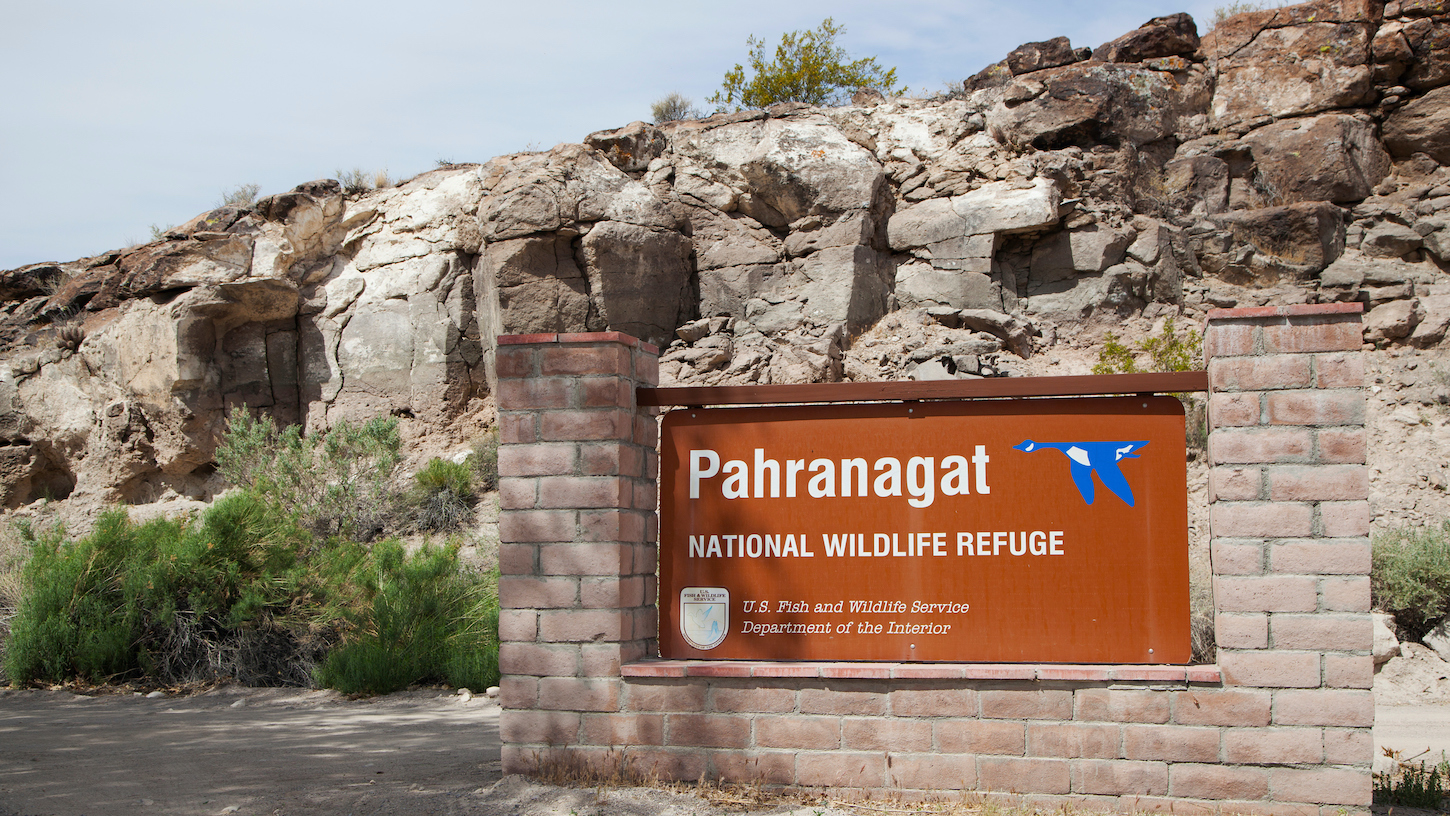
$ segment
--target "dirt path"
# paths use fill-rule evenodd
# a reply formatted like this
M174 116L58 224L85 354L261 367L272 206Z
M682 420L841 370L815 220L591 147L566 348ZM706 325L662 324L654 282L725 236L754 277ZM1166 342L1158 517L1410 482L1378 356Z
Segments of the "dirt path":
M438 814L479 812L468 800L500 778L497 705L485 699L441 699L439 690L392 695L369 702L348 702L329 692L229 688L193 697L153 699L127 695L78 696L63 692L0 692L0 810L30 816L262 813Z

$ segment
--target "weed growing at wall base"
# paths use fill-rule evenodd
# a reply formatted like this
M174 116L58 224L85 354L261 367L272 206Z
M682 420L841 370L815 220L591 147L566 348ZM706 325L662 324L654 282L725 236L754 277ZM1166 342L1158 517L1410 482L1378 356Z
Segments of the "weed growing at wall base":
M1393 764L1389 771L1374 774L1373 791L1373 803L1377 805L1395 805L1441 811L1450 781L1450 760L1443 755L1438 763L1427 768L1425 762L1402 758L1402 752L1387 747L1382 749L1385 756L1390 758Z

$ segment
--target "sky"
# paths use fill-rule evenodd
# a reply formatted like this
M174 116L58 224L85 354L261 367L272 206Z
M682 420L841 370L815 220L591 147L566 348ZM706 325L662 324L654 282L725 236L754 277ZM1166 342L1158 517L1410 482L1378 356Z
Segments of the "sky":
M747 61L749 35L775 43L783 32L814 28L828 16L847 30L837 41L854 58L874 56L913 91L938 91L1001 59L1018 44L1067 35L1075 47L1100 45L1160 15L1187 10L1206 31L1214 0L831 0L757 0L608 3L561 0L539 3L444 0L320 2L309 0L130 2L0 0L4 22L0 50L0 270L46 261L68 261L149 240L152 227L174 226L218 205L226 191L256 183L264 196L355 168L405 178L447 162L477 162L521 150L540 150L649 117L651 103L673 91L703 107L730 67Z

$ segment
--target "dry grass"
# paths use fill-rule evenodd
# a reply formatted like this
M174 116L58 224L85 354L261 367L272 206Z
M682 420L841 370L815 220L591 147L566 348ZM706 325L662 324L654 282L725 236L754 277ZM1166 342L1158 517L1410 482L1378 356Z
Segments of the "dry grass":
M641 759L630 756L629 749L613 749L594 759L568 749L558 748L535 755L530 777L539 783L572 788L594 788L595 804L605 804L612 790L642 788L698 797L714 807L743 812L789 808L816 808L815 813L823 815L827 809L863 814L918 814L922 816L1070 816L1097 812L1065 805L1047 810L1027 803L1025 795L969 791L902 791L883 794L862 789L855 791L833 788L828 790L787 786L768 786L759 780L749 783L732 783L701 778L694 782L662 780L654 768L641 768Z
M10 629L9 621L14 617L19 606L23 591L22 572L29 548L11 523L0 527L0 687L9 683L4 667L5 645L8 640Z
M385 189L395 186L400 181L391 178L386 168L370 172L366 171L359 167L348 170L337 170L335 174L345 193L353 195L359 195L374 189Z

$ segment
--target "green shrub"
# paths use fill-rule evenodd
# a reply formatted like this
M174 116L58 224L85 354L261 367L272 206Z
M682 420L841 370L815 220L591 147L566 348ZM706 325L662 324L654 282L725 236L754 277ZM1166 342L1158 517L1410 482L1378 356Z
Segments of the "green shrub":
M1202 367L1202 336L1192 329L1184 335L1177 334L1174 319L1165 319L1160 334L1143 339L1132 347L1126 346L1114 332L1106 332L1097 363L1092 367L1092 373L1098 375L1151 372L1177 372L1197 370ZM1186 445L1191 459L1206 451L1208 431L1206 402L1201 395L1173 394L1184 404L1186 423ZM1146 368L1139 366L1139 355L1147 355Z
M1394 762L1389 771L1375 773L1373 783L1373 803L1377 805L1396 805L1437 811L1441 809L1450 779L1450 760L1445 759L1443 753L1440 763L1427 768L1423 761L1415 762L1401 759L1400 751L1384 749L1386 755Z
M1377 533L1373 541L1372 592L1374 604L1392 615L1403 636L1418 641L1450 615L1450 520L1437 527L1403 528Z
M479 489L486 492L497 490L499 481L498 454L499 443L497 429L488 432L473 444L472 455L468 461L474 471Z
M6 657L7 672L13 683L81 678L94 682L147 677L167 683L186 682L221 672L256 682L275 672L250 666L223 666L244 652L228 648L248 627L307 627L302 620L289 614L301 575L294 568L302 531L281 520L257 496L243 493L222 498L195 523L159 519L138 526L121 509L104 514L89 537L70 542L59 529L30 539L30 559L25 568L23 597L12 622ZM307 640L278 632L281 640Z
M466 464L435 458L414 476L414 485L410 498L413 518L418 529L429 532L451 532L472 523L477 499L474 490L474 477L472 468Z
M395 539L377 543L357 578L367 604L350 617L351 626L342 646L332 652L317 671L318 683L348 693L387 693L415 683L441 680L457 686L480 688L497 683L497 612L496 583L459 572L457 546L435 548L427 545L409 556Z
M747 81L744 66L738 64L725 74L722 88L707 100L722 110L730 107L763 108L779 102L792 101L815 105L839 104L848 100L853 91L863 88L873 88L889 96L899 94L902 89L896 86L896 69L882 69L874 57L852 60L844 49L835 45L835 38L846 30L827 17L817 29L784 33L771 59L766 58L766 42L753 36L748 38L751 78Z
M29 537L31 556L25 568L23 598L14 619L4 662L13 683L135 680L171 684L232 679L252 685L331 685L348 692L384 693L419 682L442 681L482 688L497 682L497 576L461 570L455 545L407 554L395 539L368 548L336 537L319 544L254 493L240 492L221 499L194 522L159 520L134 525L120 509L103 516L90 536L71 542L59 531Z
M128 680L172 684L230 679L253 685L333 685L350 692L385 692L420 682L441 681L481 688L497 683L497 574L468 571L459 564L457 544L407 554L395 539L368 547L349 537L350 531L374 532L376 527L359 522L389 500L385 478L396 465L399 445L394 423L377 419L360 427L344 425L310 439L238 412L217 454L223 474L248 488L220 499L195 520L134 523L119 509L103 515L90 536L70 541L59 527L41 534L19 525L13 544L0 536L0 623L10 626L3 657L7 678L13 683ZM471 468L437 460L419 474L417 490L472 496Z
M255 491L315 535L371 540L385 528L393 501L392 476L400 460L401 443L395 418L375 418L360 426L343 421L325 433L304 437L296 425L279 431L270 417L253 418L244 408L237 408L230 414L228 431L216 454L219 473L230 483Z
M1139 373L1144 371L1163 372L1177 372L1197 370L1202 367L1202 337L1198 332L1191 330L1181 336L1176 333L1174 320L1170 318L1165 320L1159 336L1144 339L1131 348L1121 343L1119 337L1114 332L1106 332L1104 336L1104 346L1099 352L1099 359L1092 369L1093 374ZM1138 363L1138 354L1148 354L1148 368L1141 368Z

